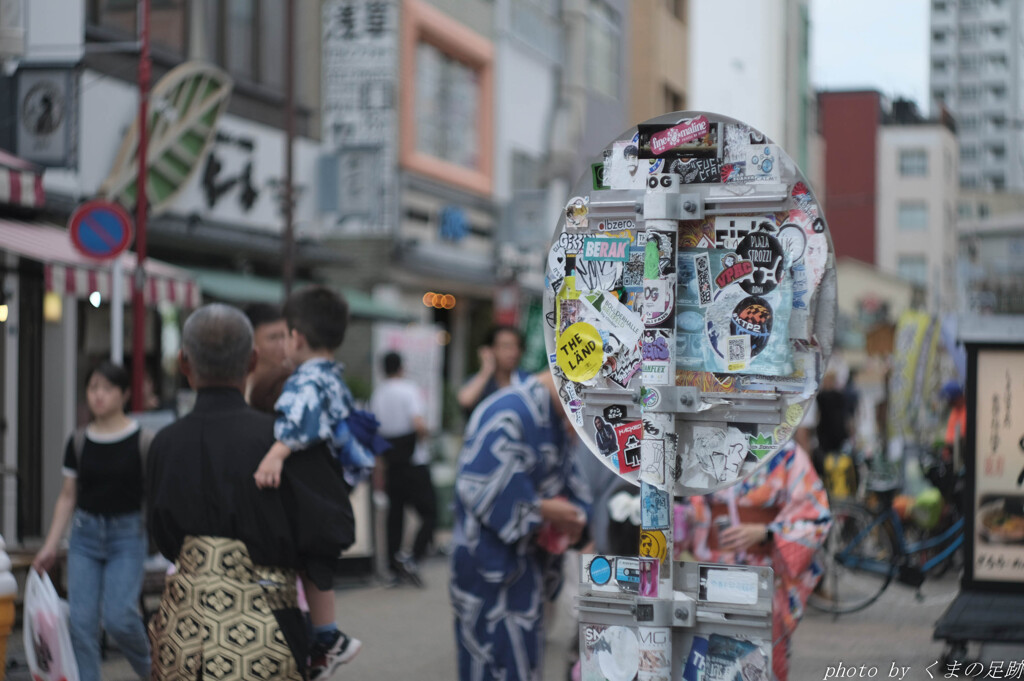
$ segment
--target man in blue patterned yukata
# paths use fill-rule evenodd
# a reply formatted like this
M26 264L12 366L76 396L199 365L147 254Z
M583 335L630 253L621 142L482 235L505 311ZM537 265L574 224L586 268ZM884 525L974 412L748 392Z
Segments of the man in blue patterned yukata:
M550 373L544 371L517 385L500 390L478 406L468 426L455 480L455 517L450 594L454 608L459 681L534 680L541 678L544 600L553 599L561 584L561 550L579 540L586 523L590 495L567 445L572 435Z

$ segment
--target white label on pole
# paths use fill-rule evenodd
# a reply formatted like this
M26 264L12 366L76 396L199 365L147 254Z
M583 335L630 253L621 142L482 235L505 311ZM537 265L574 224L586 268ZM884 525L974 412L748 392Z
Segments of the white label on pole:
M742 605L753 605L757 603L758 593L758 577L756 572L733 570L708 570L706 574L706 601L711 602Z

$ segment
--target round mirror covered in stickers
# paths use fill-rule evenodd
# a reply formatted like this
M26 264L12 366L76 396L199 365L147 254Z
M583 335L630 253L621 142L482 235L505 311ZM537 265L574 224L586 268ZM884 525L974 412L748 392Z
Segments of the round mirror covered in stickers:
M785 151L760 132L732 118L705 112L678 112L644 122L613 141L576 186L559 221L548 256L545 298L549 360L564 406L581 438L598 458L628 481L650 483L679 495L704 494L739 482L768 461L792 436L814 396L832 348L836 303L834 256L823 212L801 171Z

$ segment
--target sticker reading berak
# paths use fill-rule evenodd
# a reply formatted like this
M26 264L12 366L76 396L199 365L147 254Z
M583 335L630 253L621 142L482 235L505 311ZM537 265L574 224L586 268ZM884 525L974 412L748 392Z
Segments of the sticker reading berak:
M660 155L672 149L703 137L708 134L710 127L709 120L702 115L692 119L685 119L679 124L660 132L652 134L650 140L651 152L656 155Z
M588 261L619 261L624 262L629 259L630 240L626 238L588 237L584 240L582 259Z
M588 381L596 376L604 362L604 356L602 342L600 334L594 326L585 322L577 322L568 327L557 339L557 364L569 379L576 382Z

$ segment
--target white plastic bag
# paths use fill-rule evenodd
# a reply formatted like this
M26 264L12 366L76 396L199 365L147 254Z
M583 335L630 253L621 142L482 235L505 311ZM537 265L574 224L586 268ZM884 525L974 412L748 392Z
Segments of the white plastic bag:
M33 568L28 575L25 592L23 620L24 646L26 659L34 681L79 681L78 669L71 643L67 612L48 575L39 575Z

